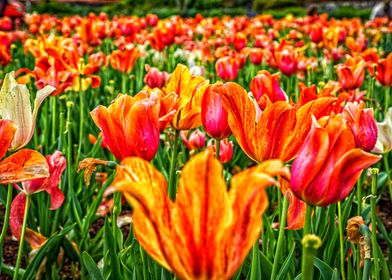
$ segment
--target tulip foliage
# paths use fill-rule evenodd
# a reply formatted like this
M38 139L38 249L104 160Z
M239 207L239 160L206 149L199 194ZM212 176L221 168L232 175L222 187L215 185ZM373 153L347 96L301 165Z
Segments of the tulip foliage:
M392 194L391 166L392 134L392 53L392 23L386 17L364 22L358 19L337 20L321 15L275 19L269 15L208 18L198 15L194 18L173 17L162 20L152 13L144 17L96 15L92 13L84 17L78 15L61 18L49 15L26 15L24 29L9 29L10 19L0 18L0 225L0 276L7 275L22 279L378 279L392 278L392 228L390 223Z

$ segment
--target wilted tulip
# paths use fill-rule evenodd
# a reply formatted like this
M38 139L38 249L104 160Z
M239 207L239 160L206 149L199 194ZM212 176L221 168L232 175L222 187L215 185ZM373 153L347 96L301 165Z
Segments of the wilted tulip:
M143 91L133 97L120 94L112 104L107 108L103 106L99 106L90 113L96 125L101 129L104 144L113 154L117 159L121 160L129 156L138 156L150 161L156 154L159 144L159 133L160 129L159 118L159 101L153 96L148 97Z
M363 169L367 168L379 161L381 157L365 152L359 148L357 148L353 134L342 114L322 118L318 121L313 119L312 127L299 152L292 165L290 186L294 194L302 200L311 205L325 206L336 203L346 197L352 190Z
M31 109L30 94L26 86L17 83L14 77L14 72L11 72L6 75L0 91L0 114L1 118L11 120L17 128L11 145L9 148L12 152L27 145L30 141L34 134L38 110L44 99L52 93L56 89L53 87L48 85L37 92L34 104L34 110Z
M226 138L231 135L231 131L228 122L228 114L223 105L222 100L219 94L214 91L215 85L210 85L205 92L203 96L201 108L201 117L203 125L205 130L209 136L215 139L221 139Z
M344 64L337 65L336 71L338 76L340 85L345 89L350 90L357 89L363 84L365 75L365 64L364 60L360 57L348 57Z
M133 209L133 226L136 238L141 245L152 258L166 268L176 274L179 279L230 279L240 266L248 254L249 250L258 238L261 230L261 217L268 204L268 199L265 188L276 183L272 176L289 176L288 170L284 168L280 161L268 161L233 176L229 192L222 174L222 166L216 158L210 153L204 152L198 154L189 161L182 170L176 199L173 203L166 193L167 184L163 175L157 171L153 165L138 158L127 158L117 167L116 176L113 185L117 191L121 191Z

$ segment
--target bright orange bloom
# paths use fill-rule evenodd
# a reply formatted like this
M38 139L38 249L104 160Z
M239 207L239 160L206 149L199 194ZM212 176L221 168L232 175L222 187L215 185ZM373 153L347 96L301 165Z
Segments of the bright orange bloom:
M359 56L355 57L351 57L349 56L344 64L338 64L336 70L339 80L339 82L344 89L351 90L359 88L363 84L365 75L365 63L363 59Z
M292 190L296 196L307 203L312 205L325 206L336 203L346 197L352 190L363 169L367 168L380 160L381 156L372 155L356 147L355 139L351 130L341 114L323 117L318 121L313 119L312 127L293 164L291 171L292 175L290 183Z
M392 86L392 53L390 53L387 57L387 58L380 60L377 66L377 72L376 77L377 81L383 85L384 86Z
M0 119L0 185L4 184L20 182L35 179L47 177L49 175L48 170L48 166L44 157L38 152L28 149L23 149L2 160L11 144L15 135L17 128L12 122L8 120Z
M116 50L111 53L109 57L110 65L115 69L121 72L122 73L128 73L132 72L133 69L136 62L136 61L140 55L139 49L135 48L131 48L133 49L120 50Z
M288 170L282 166L281 161L268 161L233 176L229 192L222 174L222 165L211 153L205 152L196 155L183 167L175 202L172 202L166 193L167 184L163 175L156 170L151 164L138 158L127 158L117 168L116 177L113 184L117 191L121 191L134 209L133 221L135 236L143 248L149 253L151 257L163 266L174 273L181 279L229 279L237 271L260 234L261 224L261 216L268 206L268 199L265 188L276 183L272 176L289 176Z
M284 161L289 161L295 157L310 129L311 125L311 117L313 114L317 118L327 115L336 108L334 105L337 99L330 97L324 97L310 101L303 105L294 104L292 105L285 101L278 101L274 103L268 102L263 112L248 96L247 91L237 84L229 82L216 87L216 91L220 93L224 104L229 113L229 124L233 134L244 152L252 159L257 162L261 162L268 159L280 159Z
M178 95L172 109L177 110L172 119L172 126L177 130L189 130L201 126L201 101L204 93L208 85L208 81L200 76L192 76L188 68L182 64L178 64L175 70L172 74L164 91L168 95L173 94Z
M107 108L103 106L99 106L90 113L95 123L102 131L103 143L113 154L117 159L121 160L129 156L138 156L150 161L154 157L159 145L159 118L160 102L153 96L147 97L146 93L142 92L133 97L120 94L112 104Z

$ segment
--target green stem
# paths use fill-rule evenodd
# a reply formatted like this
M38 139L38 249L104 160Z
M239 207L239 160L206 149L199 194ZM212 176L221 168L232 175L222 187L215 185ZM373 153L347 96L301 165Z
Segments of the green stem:
M81 76L80 79L80 83L79 101L80 109L79 107L80 112L79 135L78 151L77 156L75 162L77 164L79 162L84 139L84 137L85 111L85 93L82 89L82 85Z
M361 246L363 246L363 249L365 253L364 256L364 266L362 280L369 280L370 276L371 264L371 258L370 254L371 242L371 235L368 228L366 224L362 224L359 228L359 230L363 236L364 238L363 244L361 241ZM360 277L356 278L359 279L359 278Z
M357 215L360 216L361 216L362 210L362 192L360 178L359 178L357 182L357 187L356 185L357 189Z
M2 248L5 236L6 236L9 225L10 211L11 206L12 198L13 187L12 184L8 184L7 196L6 205L5 215L3 223L3 226L0 237L0 244L1 248ZM2 262L1 258L0 261L1 262Z
M170 163L169 178L169 182L168 191L170 198L174 201L176 193L175 179L176 175L175 169L176 165L175 162L176 162L178 146L179 130L176 130L175 135L172 152L172 155Z
M123 73L122 76L122 93L124 94L128 94L127 89L127 73Z
M345 270L344 266L345 262L344 247L343 233L342 224L343 224L341 207L341 203L339 200L338 205L338 214L339 226L338 224L339 230L339 238L340 250L340 254L341 262L340 260L341 266L341 275L343 280L345 280Z
M389 189L390 199L392 202L392 188L391 179L389 163L388 158L389 153L387 153L383 155L383 159L384 165L386 170L385 170L387 175L387 179L388 181L386 185L387 185ZM382 193L384 191L383 189Z
M55 96L52 96L50 99L52 115L52 135L51 140L53 145L56 141L57 133L57 103L56 105L57 100Z
M216 152L216 157L219 161L220 147L220 140L215 140L216 149L215 154Z
M373 168L369 171L371 171L372 177L371 190L372 196L370 200L371 204L371 216L372 230L371 235L372 247L372 251L374 263L374 271L376 280L380 280L379 267L379 258L377 250L377 227L376 210L377 188L377 176L379 171L377 168Z
M261 269L259 259L259 241L257 238L257 240L253 246L252 249L252 258L251 269L250 280L258 280L261 274Z
M73 188L73 184L72 167L73 167L72 160L72 146L73 148L72 139L72 111L73 103L71 102L67 102L67 120L66 124L67 142L67 162L68 188L71 189Z
M23 219L23 223L21 231L19 246L17 258L15 268L13 279L14 280L18 279L19 274L18 273L19 268L20 266L23 249L25 235L27 223L28 214L30 205L30 196L31 195L27 194L26 195L25 211Z
M281 214L280 222L278 239L277 243L277 247L274 260L271 278L271 280L277 279L276 278L278 270L278 266L280 259L282 248L284 237L285 228L287 216L287 211L289 204L289 202L287 197L285 194L283 201L283 206Z
M303 229L303 237L304 237L310 233L311 225L311 218L313 207L312 205L308 204L307 204L306 208L306 212L304 228ZM307 266L308 265L307 261L308 261L306 257L305 256L305 248L303 248L302 267L302 273L304 276L305 271L309 269ZM303 275L302 278L302 279L306 279Z
M386 87L385 88L385 102L384 106L385 104L384 111L384 118L385 118L388 111L390 100L390 96L392 93L392 87L388 86Z

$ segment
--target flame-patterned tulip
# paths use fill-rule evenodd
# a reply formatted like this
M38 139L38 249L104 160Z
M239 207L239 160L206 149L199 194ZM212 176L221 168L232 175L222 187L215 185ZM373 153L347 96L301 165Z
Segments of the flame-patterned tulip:
M205 92L202 99L201 112L201 117L203 125L205 130L209 136L215 139L221 139L226 138L231 135L231 131L228 122L228 114L226 110L223 106L222 100L219 94L214 91L216 84L209 86Z
M283 167L281 161L268 161L233 176L229 192L222 174L222 164L210 153L204 152L198 154L189 161L182 170L176 199L173 203L166 193L166 182L163 175L156 170L151 164L138 158L126 158L117 168L116 177L113 184L117 191L121 191L134 210L133 221L135 235L140 244L153 259L182 279L230 279L243 262L252 246L259 237L261 225L261 216L268 206L268 199L265 188L276 183L272 176L289 176L288 170Z
M144 78L144 83L145 81L146 85L152 89L155 88L162 88L164 85L168 76L167 72L162 71L162 72L158 70L158 69L154 67L151 67L148 65L145 66L147 73Z
M377 141L377 127L373 112L373 108L365 108L366 104L362 101L359 103L355 102L353 103L351 102L347 103L343 111L344 116L353 133L357 147L358 147L366 151L371 151L374 147Z
M339 114L324 117L318 120L313 119L312 127L299 152L292 165L290 186L295 195L307 203L311 205L325 206L336 203L346 197L352 190L363 169L367 168L379 161L381 157L366 152L356 147L355 138L343 115Z
M159 144L159 133L160 129L159 116L160 104L155 95L148 97L146 93L142 92L133 97L120 94L112 104L107 108L100 105L90 113L96 125L101 129L104 144L113 154L117 159L121 160L129 156L138 156L150 161L156 154Z
M215 66L217 74L221 79L226 80L234 80L237 78L240 65L239 60L238 58L232 57L222 57L216 61L216 65Z

